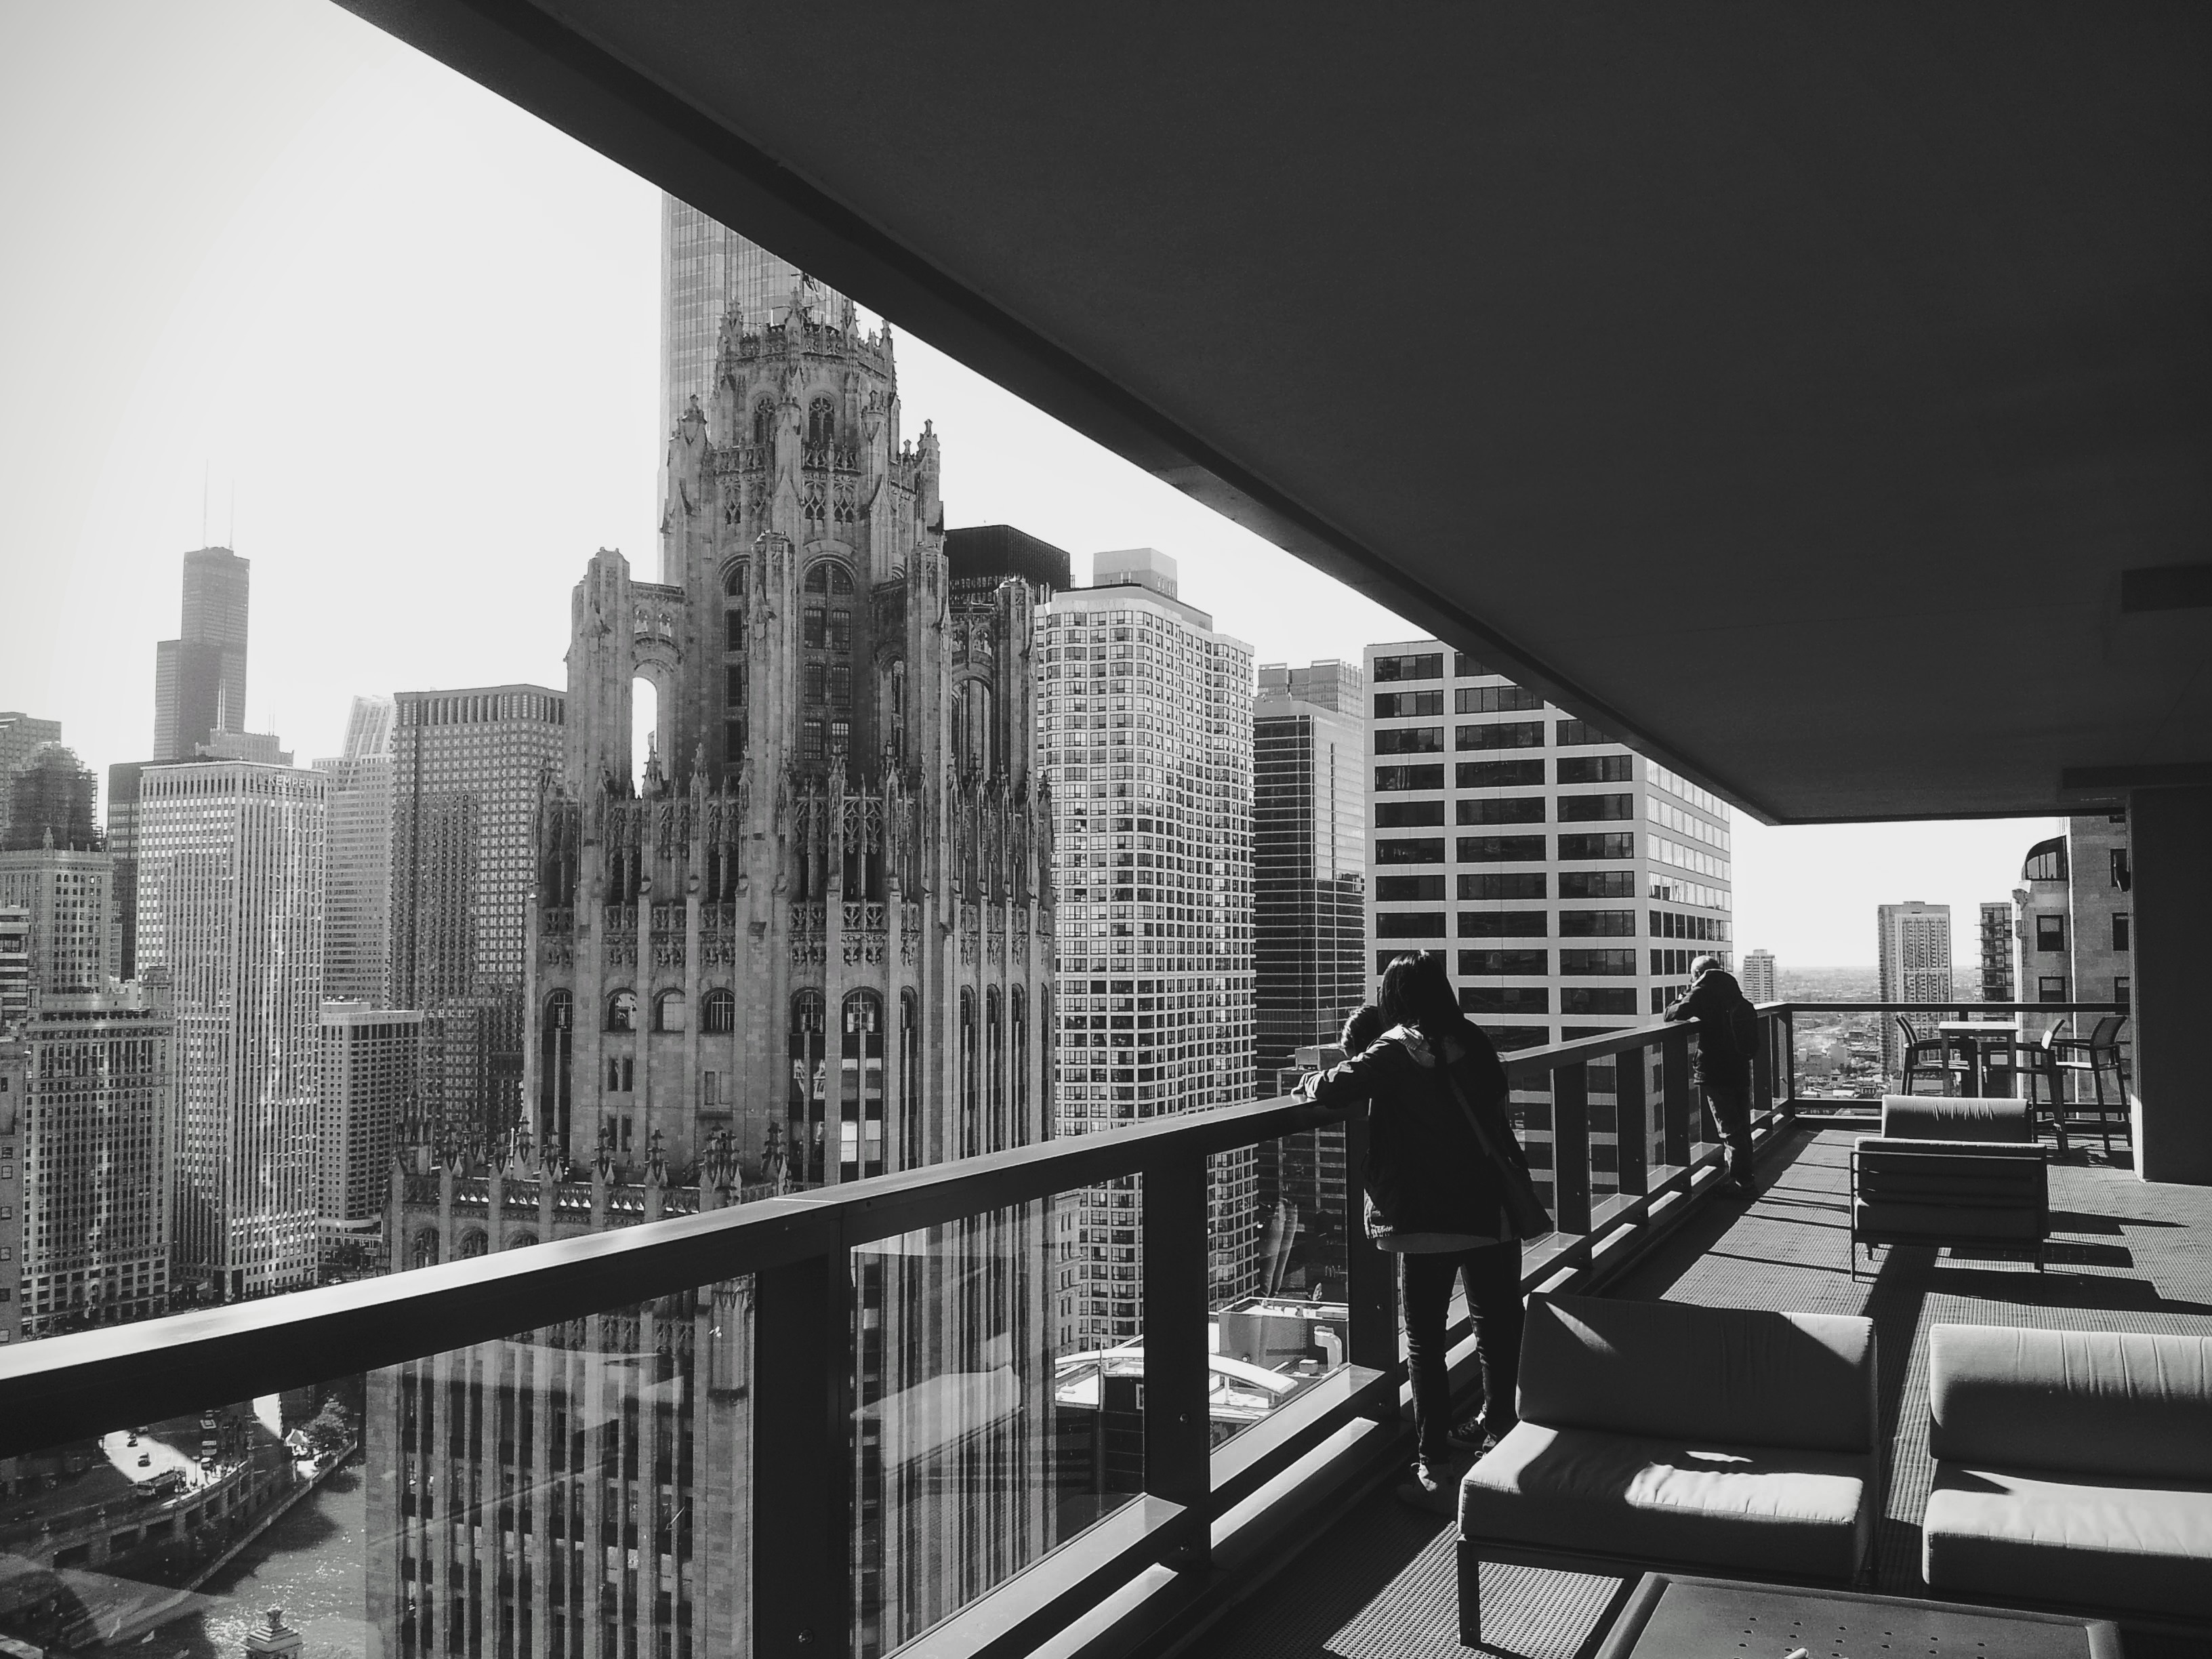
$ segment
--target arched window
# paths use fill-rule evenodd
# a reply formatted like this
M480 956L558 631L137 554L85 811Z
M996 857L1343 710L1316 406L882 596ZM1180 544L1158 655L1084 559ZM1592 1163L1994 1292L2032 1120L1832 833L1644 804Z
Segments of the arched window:
M705 1033L719 1035L734 1032L736 1003L733 993L728 989L718 988L708 991L702 999L702 1029Z
M439 1234L434 1230L425 1229L416 1233L412 1240L410 1255L411 1267L419 1268L437 1265L441 1257Z
M520 1232L508 1240L504 1248L509 1250L535 1247L539 1241L533 1232Z
M854 579L849 570L839 562L823 559L806 571L802 585L800 682L805 716L802 722L802 756L821 758L849 749L853 730L854 668Z
M881 1000L874 991L860 990L848 994L843 1001L841 1043L840 1124L842 1176L851 1179L883 1173L884 1037Z
M635 1031L637 1028L637 999L634 991L626 988L615 991L608 1000L605 1029L610 1031Z
M996 985L987 988L985 998L986 1047L988 1069L988 1151L1002 1150L1011 1144L1006 1118L1006 1051L1001 992Z
M826 451L834 441L836 423L835 407L828 398L816 398L811 404L808 415L807 443L810 449ZM826 462L828 459L826 453L820 458Z
M466 1260L483 1256L488 1253L489 1242L487 1234L481 1230L471 1229L461 1236L457 1250L457 1259Z
M752 441L755 446L764 449L772 446L775 439L776 405L772 398L763 398L756 404L752 420Z
M958 1073L961 1109L960 1128L960 1156L974 1156L979 1152L977 1113L978 1099L976 1009L973 990L963 988L959 994Z
M823 1180L826 1079L824 1065L823 1000L820 993L811 989L799 992L792 1000L788 1048L787 1142L793 1176L802 1182L818 1184Z
M678 988L661 992L656 1000L654 1008L654 1028L655 1031L681 1033L688 1028L688 1005L684 993Z
M955 749L957 760L963 771L988 775L996 770L994 700L991 684L979 677L961 680L955 716Z
M554 1148L566 1148L572 1109L572 1085L574 1000L568 989L556 989L544 1000L540 1035L541 1057L538 1129L542 1143Z
M1028 1145L1030 1138L1029 1104L1030 1100L1029 1049L1025 995L1020 986L1009 990L1010 1040L1009 1066L1012 1087L1013 1143L1018 1146Z
M928 1160L920 1106L920 1052L919 1003L915 993L908 989L901 993L898 1062L898 1105L900 1122L900 1168L918 1168Z

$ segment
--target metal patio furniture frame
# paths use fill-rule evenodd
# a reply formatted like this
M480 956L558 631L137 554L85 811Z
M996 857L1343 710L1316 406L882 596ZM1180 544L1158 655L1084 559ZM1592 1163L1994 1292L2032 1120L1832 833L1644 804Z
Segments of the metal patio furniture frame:
M1847 1249L1851 1279L1856 1282L1859 1275L1858 1251L1863 1244L1871 1261L1874 1248L1901 1245L1923 1248L2029 1249L2038 1273L2045 1270L2050 1225L2047 1164L2039 1164L2045 1178L2038 1199L2036 1237L2031 1245L2023 1241L1980 1239L1948 1232L1911 1232L1881 1230L1863 1232L1856 1216L1862 1148L1855 1145L1850 1154L1850 1190L1851 1206ZM1993 1150L2007 1144L1927 1140L1891 1145L1878 1150L1877 1156L1942 1158L1969 1160L1984 1156L2000 1164L2027 1164L2021 1154L2032 1144L2040 1154L2040 1143L2021 1143L2015 1151Z
M2128 1021L2124 1012L2100 1016L2087 1037L2065 1037L2055 1028L2043 1045L2042 1063L2051 1090L2054 1118L2059 1124L2062 1144L2069 1120L2062 1085L2064 1075L2087 1073L2092 1078L2098 1128L2106 1155L2111 1153L2110 1110L2118 1109L2125 1121L2127 1112L2125 1064L2118 1050L2118 1035ZM2109 1105L2105 1099L2103 1078L2106 1070L2112 1071L2120 1098ZM2086 1127L2086 1120L2076 1120L2077 1126Z

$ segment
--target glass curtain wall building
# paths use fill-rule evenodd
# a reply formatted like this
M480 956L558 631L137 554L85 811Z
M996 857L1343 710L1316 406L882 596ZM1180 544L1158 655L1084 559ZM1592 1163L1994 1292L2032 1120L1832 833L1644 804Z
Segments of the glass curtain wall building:
M356 697L352 703L342 755L313 763L330 777L325 993L332 999L376 1001L388 994L392 792L392 735L394 705L390 697Z
M1691 961L1707 953L1732 966L1732 850L1728 808L1718 799L1438 641L1422 640L1370 646L1364 653L1370 691L1370 971L1377 977L1391 957L1419 949L1445 951L1462 1006L1503 1052L1635 1027L1687 990Z
M1251 652L1247 645L1215 631L1211 616L1179 600L1174 561L1151 549L1096 556L1093 586L1057 595L1043 611L1042 738L1051 785L1060 923L1059 1127L1064 1135L1249 1098L1253 1085ZM1140 1332L1141 1247L1135 1242L1136 1186L1127 1180L1079 1196L1073 1255L1079 1282L1063 1295L1063 1331L1103 1347ZM1216 1164L1211 1200L1212 1295L1217 1305L1255 1286L1256 1173L1249 1151Z

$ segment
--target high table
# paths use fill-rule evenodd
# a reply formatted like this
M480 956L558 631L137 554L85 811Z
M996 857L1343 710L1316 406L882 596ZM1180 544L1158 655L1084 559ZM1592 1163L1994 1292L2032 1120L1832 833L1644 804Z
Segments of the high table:
M2118 1627L2106 1620L1837 1590L1815 1590L1652 1572L1640 1581L1597 1655L1600 1659L2122 1659Z
M1989 1051L2000 1045L2010 1052L2018 1048L2024 1027L2017 1021L1962 1020L1939 1022L1935 1028L1939 1035L1969 1054L1970 1062L1963 1080L1966 1092L1977 1097L1986 1092Z

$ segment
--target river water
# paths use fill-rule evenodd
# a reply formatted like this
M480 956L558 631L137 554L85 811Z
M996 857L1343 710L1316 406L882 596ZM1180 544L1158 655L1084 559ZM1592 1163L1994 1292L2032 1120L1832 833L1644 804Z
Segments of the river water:
M259 1537L201 1590L205 1604L122 1652L148 1659L240 1659L247 1634L273 1607L283 1608L285 1623L305 1637L304 1659L380 1659L381 1646L363 1617L366 1565L365 1479L358 1461L334 1474Z

